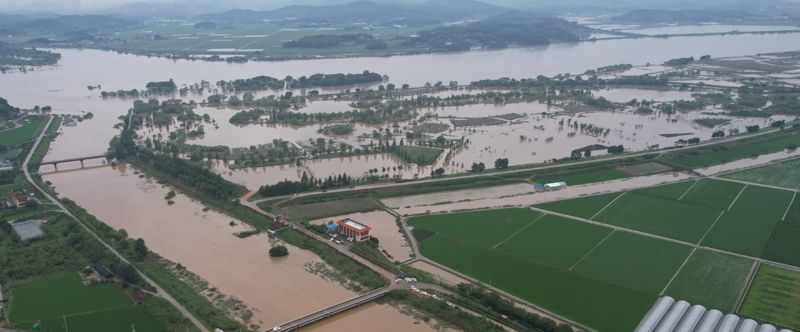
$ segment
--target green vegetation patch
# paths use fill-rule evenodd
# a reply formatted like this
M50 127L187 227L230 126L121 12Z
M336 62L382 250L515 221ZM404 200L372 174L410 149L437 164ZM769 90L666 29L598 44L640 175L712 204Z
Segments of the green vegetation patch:
M794 130L786 130L781 132L772 134L768 134L736 141L684 150L671 152L660 157L660 161L668 163L677 166L691 169L724 163L757 155L778 152L783 150L792 145L796 145L800 144L800 131Z
M791 222L800 224L800 198L796 197L800 195L796 195L794 200L792 204L785 214L785 216L784 220Z
M718 210L651 196L647 196L629 192L618 199L595 218L596 220L622 227L689 242L695 243L699 241L720 214Z
M734 173L724 175L723 177L733 179L750 182L787 188L791 189L800 190L800 159L793 160Z
M595 169L583 171L549 174L538 176L534 176L529 180L539 183L565 182L569 185L576 185L614 180L618 179L627 178L632 175L616 168L608 168L606 169Z
M695 185L696 181L682 181L680 182L635 190L634 192L639 194L652 196L664 198L678 201L691 187Z
M800 223L795 223L784 221L780 221L775 226L760 256L762 258L773 261L792 265L800 267Z
M587 219L592 217L621 194L622 193L612 193L608 194L590 196L567 200L553 202L536 205L537 208Z
M426 230L446 235L446 236L488 247L494 246L532 222L542 215L528 209L516 208L514 209L503 209L451 214L434 215L417 217L409 220L409 225Z
M419 146L412 146L404 145L402 146L398 146L394 153L406 162L414 163L420 165L430 165L436 162L437 159L441 154L443 150L439 148L434 148Z
M739 312L743 315L794 329L800 329L800 272L780 268L768 265L761 265L751 285Z
M425 256L448 266L490 285L514 294L528 301L535 303L566 317L602 331L632 331L655 301L656 296L570 272L565 269L538 263L533 261L491 250L487 248L437 234L422 242L420 248Z
M287 213L304 217L310 220L353 213L366 212L380 209L380 206L371 200L366 198L355 198L339 200L290 206L285 209Z
M685 300L693 304L701 304L710 309L717 309L727 313L733 310L740 292L746 281L753 262L749 260L706 250L696 250L691 256L664 293L679 300Z
M783 216L793 196L792 192L753 186L748 186L742 193L730 210L726 211L710 231L703 242L704 245L729 251L752 256L759 256L772 231L774 226Z
M495 248L499 251L544 263L556 265L563 268L568 268L577 262L599 242L611 233L611 229L604 227L551 215L546 215Z
M133 301L120 289L115 284L105 284L90 286L83 285L77 272L72 273L62 273L12 289L12 300L9 318L13 325L19 328L31 328L36 321L42 321L43 331L67 331L66 327L74 331L120 331L127 330L133 325L144 331L164 331L156 321L144 311L134 305Z
M670 242L653 239L625 232L616 232L598 246L572 270L620 285L625 285L649 294L659 294L690 253L691 248Z
M25 124L19 127L0 132L0 145L3 145L7 147L10 147L18 145L34 137L44 123L40 120L36 120Z
M680 201L716 208L722 210L728 209L739 194L744 186L738 183L716 180L702 180L697 183Z

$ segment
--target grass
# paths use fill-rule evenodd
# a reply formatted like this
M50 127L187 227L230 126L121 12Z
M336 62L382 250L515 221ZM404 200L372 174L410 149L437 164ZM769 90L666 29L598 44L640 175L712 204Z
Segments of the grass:
M759 256L772 232L774 226L783 216L793 196L791 192L760 187L748 186L742 193L731 209L725 212L710 231L702 244L708 246L732 252L753 256Z
M791 145L797 145L800 141L800 131L792 129L787 129L782 131L725 143L698 147L697 148L671 152L664 155L660 158L660 161L683 168L691 169L710 166L750 157L756 155L778 152L784 150Z
M380 209L380 206L371 200L366 198L353 198L342 200L296 205L286 207L286 212L292 215L301 216L310 220L342 215L350 213L365 212Z
M649 238L625 232L615 232L605 241L599 245L583 260L572 270L617 284L636 289L649 294L658 294L668 282L678 269L689 254L691 248L678 244Z
M720 214L719 210L636 193L626 193L596 217L595 220L618 226L693 243L699 242L704 234Z
M755 318L759 320L776 324L797 330L800 329L800 272L788 270L768 265L761 265L754 279L739 311L742 315Z
M800 190L800 159L793 160L774 164L734 173L724 175L723 177L727 178L756 183L786 188Z
M539 175L532 177L531 181L539 183L565 182L569 185L578 185L590 183L602 182L630 177L632 175L615 168L608 168L603 169L573 172Z
M35 321L41 320L44 326L44 331L66 331L65 324L74 331L126 331L133 324L144 331L164 331L155 320L140 308L136 307L134 302L114 284L105 284L88 287L81 285L78 273L62 273L12 289L12 300L9 321L18 328L30 328Z
M546 215L506 241L496 248L499 251L519 256L540 262L555 265L567 269L577 262L598 243L611 233L610 229L604 227L550 215ZM564 245L564 239L568 239L570 245Z
M724 312L731 312L734 308L741 289L745 283L753 262L749 260L706 250L695 250L689 259L666 290L665 294L673 297L678 300L685 300L692 304L700 304L710 309L717 309Z
M422 228L428 231L445 234L450 237L486 246L494 246L532 222L542 214L527 209L517 208L515 209L503 209L451 214L423 216L409 220L409 225Z
M691 187L695 185L696 181L682 181L680 182L641 189L636 190L633 192L640 194L669 199L678 201L677 200L687 192Z
M12 147L21 144L34 137L39 131L39 130L44 123L42 120L35 120L24 124L19 127L0 132L0 145L3 145L7 147Z
M785 221L779 221L775 226L760 256L765 259L773 261L792 265L800 267L800 223L796 223Z
M710 207L722 210L727 210L739 194L744 186L738 183L715 180L701 180L681 199L681 201Z
M595 215L598 212L621 194L622 193L612 193L608 194L597 195L553 202L536 205L535 207L546 210L588 219Z
M405 161L410 163L414 163L418 165L433 165L441 154L443 150L439 148L435 148L419 146L412 146L404 145L398 147L393 153Z
M796 197L795 198L791 206L788 210L785 215L785 220L794 223L800 224L800 198Z

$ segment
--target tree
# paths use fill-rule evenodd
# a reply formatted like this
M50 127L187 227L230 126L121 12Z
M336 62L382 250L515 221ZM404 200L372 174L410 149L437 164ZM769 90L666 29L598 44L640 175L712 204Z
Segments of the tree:
M473 163L471 167L472 172L478 173L479 172L483 172L485 169L485 164L482 162L478 163Z
M721 138L725 137L725 132L722 130L718 130L720 131L714 131L716 132L712 133L712 138Z
M283 257L288 255L289 253L287 247L286 247L282 245L272 247L269 251L269 255L272 257Z
M500 158L496 159L494 164L495 168L500 169L504 169L508 168L509 164L509 160L506 158Z
M760 126L758 125L753 125L751 126L746 126L746 129L748 133L755 133L759 131L760 130Z
M618 145L616 146L612 146L608 147L607 152L610 154L620 154L624 153L624 146L622 145Z
M112 270L116 275L124 281L130 284L135 284L140 281L140 277L132 265L125 263L116 264Z
M148 252L148 248L146 247L145 242L142 238L140 238L135 240L134 245L134 251L138 259L142 259L146 257Z

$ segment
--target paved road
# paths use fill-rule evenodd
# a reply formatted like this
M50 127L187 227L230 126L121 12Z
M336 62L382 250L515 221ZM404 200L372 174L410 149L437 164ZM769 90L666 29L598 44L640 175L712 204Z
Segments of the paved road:
M420 282L400 282L388 286L336 304L309 314L286 323L280 325L280 330L285 331L295 330L312 324L318 321L328 318L337 314L362 305L373 301L383 296L393 290L400 289L411 289L412 286L418 289L435 291L443 294L456 296L454 292L436 285ZM273 328L267 331L275 330Z
M610 157L591 159L567 163L555 163L534 167L493 172L462 175L454 177L434 178L398 183L393 182L363 185L352 188L330 189L326 193L369 190L378 188L393 187L398 187L454 180L458 180L497 175L505 175L570 166L598 163L622 159L650 154L662 154L705 146L740 140L765 135L779 130L777 129L764 129L763 131L753 134L745 134L706 141L699 144L675 148L627 153ZM273 197L255 200L256 203L264 201L284 198L288 200L313 195L324 194L316 191L290 195Z
M715 176L711 176L707 177L710 178L722 181L733 182L742 184L755 186L768 188L772 189L783 190L789 191L798 192L798 190L793 188L789 188L783 187L752 182L734 179Z
M37 138L29 153L25 159L22 168L27 181L31 183L48 201L57 206L65 214L76 221L83 229L95 238L101 243L120 260L126 263L131 264L128 260L115 249L109 245L99 236L88 227L57 200L41 188L33 179L28 169L28 166L33 154L41 142L54 117L50 117L43 131ZM185 317L189 320L202 332L211 332L184 307L150 278L136 268L136 271L145 281L156 289L156 293L162 298L171 304Z

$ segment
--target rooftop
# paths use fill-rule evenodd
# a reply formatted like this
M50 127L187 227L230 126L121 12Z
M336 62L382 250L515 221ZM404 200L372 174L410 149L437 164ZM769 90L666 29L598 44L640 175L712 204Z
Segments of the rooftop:
M368 228L367 226L360 223L351 219L345 219L344 222L344 224L357 230L363 230Z

